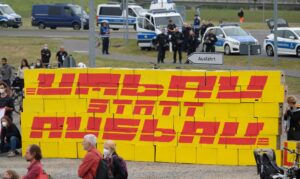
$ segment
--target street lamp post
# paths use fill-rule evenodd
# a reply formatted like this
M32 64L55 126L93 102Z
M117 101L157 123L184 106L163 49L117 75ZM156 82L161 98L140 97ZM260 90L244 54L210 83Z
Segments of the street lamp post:
M95 17L94 0L89 0L89 67L95 67L96 65L95 61L96 59L96 50L95 45L96 47L95 32L95 25L94 21Z
M274 59L274 64L277 65L278 63L278 52L277 54L278 50L277 52L278 46L277 36L278 20L278 0L274 0L274 33L273 31L274 35L274 57L273 61Z

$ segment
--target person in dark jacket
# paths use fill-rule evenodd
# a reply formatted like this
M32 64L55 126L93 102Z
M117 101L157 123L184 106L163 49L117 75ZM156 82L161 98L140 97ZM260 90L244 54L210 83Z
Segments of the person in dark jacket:
M57 52L56 57L58 64L59 69L61 67L62 67L64 60L67 58L68 54L65 50L64 46L61 46L59 51Z
M37 59L35 66L34 64L34 69L38 69L43 68L45 67L41 60L42 59Z
M103 55L107 55L111 54L109 52L109 47L110 35L110 31L109 26L107 21L103 21L101 24L100 31L100 35L102 39L102 53Z
M168 33L168 35L173 35L175 32L176 24L173 23L172 19L169 19L168 23L169 21L169 23L167 27Z
M0 72L2 77L2 81L3 81L9 86L11 86L11 80L13 73L12 67L7 63L7 58L2 58L2 66L0 68Z
M293 116L293 112L300 108L296 106L297 101L296 97L292 96L288 96L287 98L287 102L288 106L284 114L284 120L287 121L287 124L285 128L285 132L287 132L287 140L300 140L299 136L296 134L300 133L300 123L299 125L300 119L295 119Z
M191 30L192 30L190 25L189 25L185 23L183 27L182 33L183 33L184 40L183 41L183 51L186 52L187 52L188 40L189 39Z
M157 63L164 63L165 56L165 52L168 46L168 37L165 33L165 29L164 28L160 31L162 32L158 35L157 35L156 39L157 47L158 52Z
M215 52L215 43L217 42L217 38L215 34L214 35L214 30L212 29L210 29L208 33L205 35L204 39L204 43L206 47L206 52Z
M196 52L196 48L197 49L199 45L199 41L195 36L195 34L192 30L190 33L190 36L188 40L188 44L187 48L188 46L187 56L191 55L192 53ZM188 64L189 62L188 60L184 63Z
M16 149L22 148L21 147L21 135L17 127L16 126L8 116L4 116L1 120L1 153L9 152L8 155L8 157L15 157L16 155Z
M41 60L44 66L47 67L49 66L51 56L51 52L48 48L48 46L46 43L41 51Z
M177 29L179 28L176 28L174 33L171 39L172 43L173 57L173 63L176 63L177 59L176 57L177 55L177 51L179 55L179 62L181 65L182 61L182 54L183 42L184 38L182 33Z
M199 38L200 27L200 23L201 23L199 15L196 14L194 18L193 29L194 29L195 37L198 38Z
M5 82L1 82L0 80L0 108L5 108L5 115L7 115L11 120L12 118L12 113L14 109L14 102L11 96L11 91Z
M200 33L202 39L206 31L208 26L207 25L206 21L203 20L203 22L200 28Z
M123 165L120 159L122 158L117 154L116 149L116 145L114 141L110 140L106 141L105 140L103 152L103 157L105 162L107 166L107 172L105 172L105 175L102 174L103 177L104 175L103 179L112 179L110 178L117 179L124 179L128 177L128 173L127 168L124 160ZM125 167L124 165L125 163Z

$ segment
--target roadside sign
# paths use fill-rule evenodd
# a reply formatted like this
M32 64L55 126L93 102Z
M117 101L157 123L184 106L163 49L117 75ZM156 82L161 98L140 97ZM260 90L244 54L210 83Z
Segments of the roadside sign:
M196 64L200 64L217 65L222 65L224 62L224 57L223 53L204 53L196 52L192 54L188 57L188 60L192 63Z

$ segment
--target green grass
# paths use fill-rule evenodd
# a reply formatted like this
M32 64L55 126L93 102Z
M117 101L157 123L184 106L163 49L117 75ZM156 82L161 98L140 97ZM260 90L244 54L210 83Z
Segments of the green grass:
M286 79L286 84L288 88L288 94L292 94L296 95L297 93L299 96L300 92L300 78L292 77L288 77L284 78Z

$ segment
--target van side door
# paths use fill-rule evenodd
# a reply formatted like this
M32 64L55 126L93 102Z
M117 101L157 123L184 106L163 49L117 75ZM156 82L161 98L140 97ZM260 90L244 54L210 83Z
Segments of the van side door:
M46 25L50 27L61 27L62 25L62 11L60 6L49 6L48 9L48 16L45 20Z
M138 43L140 47L151 47L152 45L152 41L156 36L155 28L153 24L149 21L149 19L143 17L139 17L138 19L137 17L137 24L136 22L137 32L137 37Z
M73 11L71 8L72 7L66 6L64 6L63 9L63 15L61 20L62 24L62 26L67 27L72 27L72 23L74 22L75 18Z

